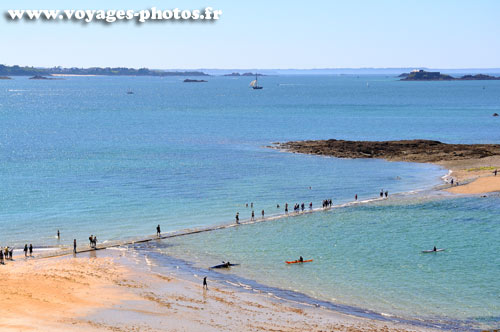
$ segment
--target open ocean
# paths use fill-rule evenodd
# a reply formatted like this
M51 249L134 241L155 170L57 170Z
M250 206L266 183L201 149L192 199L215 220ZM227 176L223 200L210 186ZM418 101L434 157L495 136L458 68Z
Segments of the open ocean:
M350 160L285 153L266 148L271 142L311 139L388 140L421 138L453 143L500 143L500 120L491 114L500 112L500 81L400 82L393 76L269 76L258 79L264 90L249 89L249 77L207 77L208 83L182 83L183 78L126 77L68 77L63 80L42 81L19 77L0 81L0 246L71 246L74 238L82 244L94 233L100 242L155 233L156 224L161 224L163 232L228 223L238 211L242 220L250 217L251 209L244 206L253 202L257 219L262 209L269 215L283 213L284 203L312 203L316 209L324 198L332 198L335 205L352 201L356 193L361 201L376 198L381 189L389 190L390 200L176 238L143 247L163 265L171 258L201 271L224 260L241 263L226 276L285 291L293 291L310 299L372 312L383 317L395 317L462 329L500 327L500 197L494 193L485 198L438 194L429 189L441 183L448 170L432 165L370 160ZM301 256L314 259L313 263L289 266L283 262ZM423 255L420 250L431 249L435 245L447 251ZM59 228L61 240L54 238Z

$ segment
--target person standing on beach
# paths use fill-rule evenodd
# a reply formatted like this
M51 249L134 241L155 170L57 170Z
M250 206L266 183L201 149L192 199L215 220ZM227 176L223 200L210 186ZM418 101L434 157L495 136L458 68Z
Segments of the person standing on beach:
M28 251L28 246L29 245L25 244L24 249L25 257L27 257Z
M355 194L355 201L357 201L358 196L359 195Z
M496 175L497 177L497 169L495 169L494 173L493 171L495 177Z
M388 195L388 191L385 191L385 196L387 199Z
M285 214L288 214L288 203L286 203L285 206Z
M97 243L97 239L95 235L93 238L93 243L94 249L96 249Z
M235 218L236 224L239 224L239 212L237 212Z
M77 252L77 248L76 250L77 246L77 243L75 238L73 244L74 250L73 251L76 255Z
M380 196L382 199L384 194L383 190L383 188L380 192Z
M32 256L33 252L33 247L31 243L29 246L29 250L30 258Z
M206 275L203 279L203 288L207 290L208 290L207 279Z
M157 237L160 237L161 235L161 229L159 223L156 228L157 232Z
M264 210L261 211L262 217L263 220L264 218L265 213Z
M4 261L4 257L3 250L0 250L0 264L5 264Z
M13 250L15 249L11 248L9 252L9 260L11 260L12 262L13 258Z
M254 220L255 218L254 211L252 210L251 216L251 220Z
M93 236L92 234L89 238L89 244L92 249L93 243Z
M60 239L60 232L61 231L57 230L57 238Z

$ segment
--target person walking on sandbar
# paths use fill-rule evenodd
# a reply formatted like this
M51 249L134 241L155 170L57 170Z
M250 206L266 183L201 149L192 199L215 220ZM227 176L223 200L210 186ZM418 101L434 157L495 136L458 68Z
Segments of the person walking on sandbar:
M255 219L255 215L253 209L251 215L251 220L253 221Z
M157 237L160 237L161 235L161 229L159 223L156 228L157 232Z
M264 218L265 213L263 209L261 213L262 215L262 219L264 219Z
M236 224L239 224L239 212L237 212L235 218Z
M33 247L31 243L29 246L29 251L30 257L32 257L33 251Z
M74 250L72 251L76 254L77 253L77 249L75 248L77 248L77 244L76 239L74 239L73 246Z
M25 244L24 249L25 257L27 257L28 253L28 246L29 245Z
M204 289L208 290L207 279L206 275L203 279L203 289Z

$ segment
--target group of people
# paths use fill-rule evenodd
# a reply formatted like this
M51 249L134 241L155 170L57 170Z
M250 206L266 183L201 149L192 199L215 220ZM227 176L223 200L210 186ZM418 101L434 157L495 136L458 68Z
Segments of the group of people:
M90 247L95 249L97 246L97 240L96 236L92 235L89 238L89 243Z
M26 258L27 256L28 258L28 253L29 251L29 256L32 257L33 253L33 247L31 243L29 246L29 248L27 244L26 243L23 250Z
M304 212L306 206L305 203L295 203L294 206L294 213ZM332 199L326 199L322 201L322 208L331 208L333 205ZM382 189L380 192L380 197L383 198L383 197L387 198L389 194L387 190L385 191ZM255 213L253 209L253 203L254 202L250 203L250 208L252 208L251 216L251 220L255 220ZM236 212L235 218L236 224L240 224L239 213L240 212ZM285 214L288 214L289 210L288 209L288 203L285 203ZM313 206L313 202L309 202L309 209L312 210ZM359 196L355 194L354 198L356 202ZM263 220L264 218L264 210L262 210L261 213ZM281 205L277 204L277 209L279 209ZM248 209L249 205L247 202L246 206ZM451 182L453 185L453 178Z
M5 260L13 260L13 254L14 248L8 247L8 246L4 248L0 248L0 264L5 264ZM28 253L31 258L33 254L33 246L31 243L28 247L28 244L25 244L23 251L24 251L25 257L28 257Z
M325 199L324 201L323 199L322 206L324 208L332 207L332 199Z
M13 248L7 247L3 248L5 249L0 249L0 264L5 264L5 260L14 260L12 259L13 255Z

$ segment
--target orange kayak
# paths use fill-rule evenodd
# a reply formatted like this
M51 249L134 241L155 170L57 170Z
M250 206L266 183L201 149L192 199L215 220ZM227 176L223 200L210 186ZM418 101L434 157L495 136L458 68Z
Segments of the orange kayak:
M314 260L312 259L308 260L305 260L301 261L297 260L293 261L286 261L287 264L291 264L300 263L312 262Z

